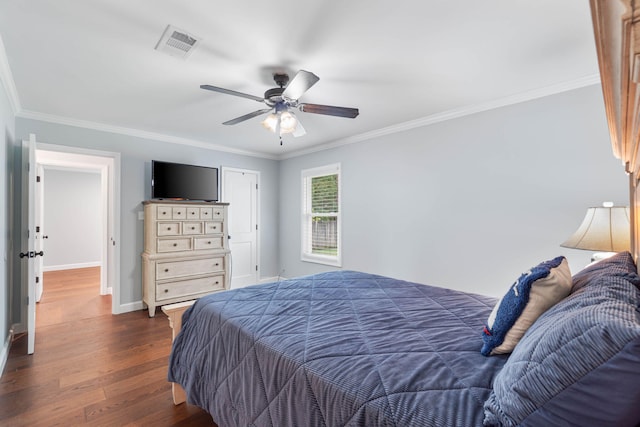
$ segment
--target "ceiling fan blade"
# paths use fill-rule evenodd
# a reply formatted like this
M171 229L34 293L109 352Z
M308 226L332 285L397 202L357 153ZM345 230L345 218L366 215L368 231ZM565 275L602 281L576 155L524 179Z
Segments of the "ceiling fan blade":
M359 110L356 108L352 108L332 106L315 104L303 104L305 103L299 105L299 110L308 113L322 114L326 115L343 117L348 118L356 118L359 114Z
M242 122L257 116L272 111L272 110L273 109L269 108L268 109L264 109L255 111L251 113L244 115L228 121L224 122L223 125L234 125L238 123Z
M232 90L209 85L201 85L200 88L203 89L217 92L230 95L242 97L246 98L260 102L264 102L264 98Z
M283 97L290 100L296 100L298 99L319 80L319 77L312 73L304 70L300 70L289 83L282 94Z

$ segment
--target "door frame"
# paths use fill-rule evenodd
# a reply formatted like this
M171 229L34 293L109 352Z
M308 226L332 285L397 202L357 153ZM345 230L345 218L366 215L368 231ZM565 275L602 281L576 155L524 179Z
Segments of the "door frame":
M36 164L70 170L81 171L99 172L101 177L101 183L103 223L102 237L100 295L112 293L112 315L121 313L120 304L120 247L118 243L120 239L120 153L79 148L36 142Z
M260 229L261 231L260 222L260 190L261 186L260 179L260 171L248 169L223 166L221 166L221 175L220 184L221 200L225 201L224 187L225 175L227 172L244 173L249 173L255 175L257 187L255 204L256 208L256 223L259 227L256 231L256 261L258 268L256 272L256 283L260 283L261 273L260 246ZM233 210L230 205L229 212L230 217ZM232 262L233 264L233 254L231 254ZM230 284L232 280L232 277L230 277ZM233 268L230 273L233 274Z

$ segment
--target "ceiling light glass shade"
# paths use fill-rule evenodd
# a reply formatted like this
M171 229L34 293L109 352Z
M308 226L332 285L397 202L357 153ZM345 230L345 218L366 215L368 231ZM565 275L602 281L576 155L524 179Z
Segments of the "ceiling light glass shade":
M279 116L274 113L270 113L261 123L265 128L275 133L277 128L279 118L277 117Z
M297 119L293 114L288 111L285 111L280 114L280 133L285 134L295 132L297 124Z
M618 252L630 250L630 230L629 207L621 206L615 206L611 203L600 207L589 207L582 223L573 235L559 246L570 248L608 252Z

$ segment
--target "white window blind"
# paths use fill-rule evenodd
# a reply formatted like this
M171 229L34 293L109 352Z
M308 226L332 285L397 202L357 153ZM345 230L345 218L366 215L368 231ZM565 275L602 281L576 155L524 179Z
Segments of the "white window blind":
M340 190L340 164L334 164L318 168L303 170L302 175L303 202L302 211L302 247L301 260L320 263L336 266L341 266L341 251Z

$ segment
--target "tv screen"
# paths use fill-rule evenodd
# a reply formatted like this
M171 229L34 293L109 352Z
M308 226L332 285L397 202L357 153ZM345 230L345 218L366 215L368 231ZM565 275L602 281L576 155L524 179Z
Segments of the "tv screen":
M218 169L214 167L207 167L158 161L153 160L152 163L152 199L179 199L213 201L218 201Z

